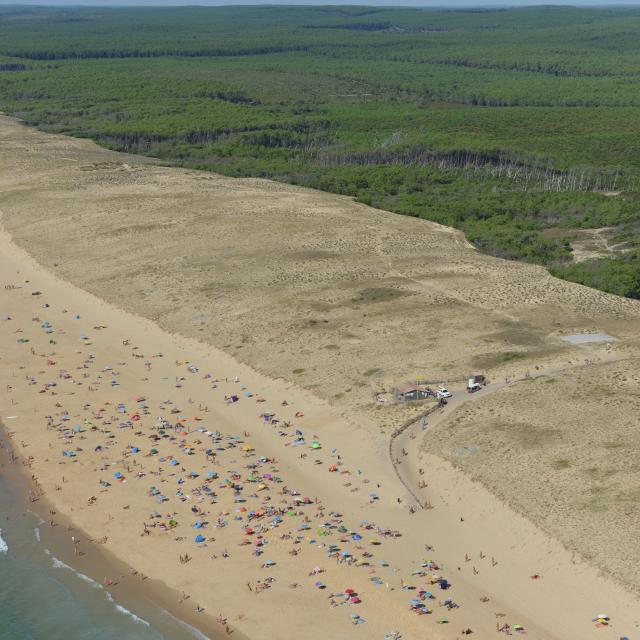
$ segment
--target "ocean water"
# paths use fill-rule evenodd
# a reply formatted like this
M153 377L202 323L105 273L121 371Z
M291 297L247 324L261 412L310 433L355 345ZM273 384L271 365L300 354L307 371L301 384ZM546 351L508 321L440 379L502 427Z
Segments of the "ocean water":
M160 607L143 598L136 608L118 602L99 584L89 577L77 572L59 559L47 547L41 529L42 522L36 514L25 512L24 504L16 499L15 491L0 475L0 640L185 640L204 639L204 635L178 621Z

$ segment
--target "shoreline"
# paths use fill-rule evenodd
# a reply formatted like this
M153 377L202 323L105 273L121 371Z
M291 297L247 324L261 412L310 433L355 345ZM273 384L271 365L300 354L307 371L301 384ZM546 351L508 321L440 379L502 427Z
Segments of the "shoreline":
M108 549L92 539L65 513L57 511L44 493L38 495L33 502L28 498L35 487L27 460L16 447L16 443L6 425L0 420L0 441L4 441L4 446L0 448L0 474L7 483L22 512L32 514L40 519L40 542L49 551L52 558L59 561L81 578L86 576L105 592L114 605L119 605L138 617L136 612L143 601L153 605L177 621L193 637L209 640L220 640L231 637L237 640L250 640L236 629L227 634L209 613L196 614L182 610L178 603L181 599L181 593L156 579L148 578L141 579L132 573L132 568ZM74 545L67 540L72 536L81 539L78 545L81 555L76 555L71 551ZM104 585L104 576L114 579L115 585ZM51 527L49 522L53 518L55 526ZM11 461L11 451L15 459Z

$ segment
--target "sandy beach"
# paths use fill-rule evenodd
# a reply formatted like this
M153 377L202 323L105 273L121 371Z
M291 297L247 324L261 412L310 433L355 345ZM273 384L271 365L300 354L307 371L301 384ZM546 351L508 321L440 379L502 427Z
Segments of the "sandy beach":
M459 385L452 387L460 401L450 403L442 417L429 416L424 434L420 422L404 432L389 454L389 435L363 410L346 419L344 407L275 374L273 361L260 372L218 348L161 328L157 323L124 310L113 287L108 302L64 280L35 262L4 230L0 235L0 381L3 391L0 415L15 449L33 476L32 499L46 498L53 510L69 517L84 535L69 534L69 552L88 561L94 544L100 543L130 568L143 589L145 578L163 583L176 594L176 610L234 637L294 639L359 637L376 638L490 638L503 633L547 640L638 637L640 604L636 596L574 554L440 457L417 458L419 439L466 400ZM608 329L619 331L636 310L632 303L621 301ZM539 366L557 366L558 354L565 359L567 347L556 345L557 351L541 350ZM586 296L593 306L609 297L595 292ZM607 625L593 619L603 612L610 618ZM399 475L392 462L400 458Z
M213 639L228 637L214 620L185 610L179 603L180 594L160 582L145 577L144 581L99 541L93 541L64 514L60 512L43 496L34 501L33 484L27 462L16 455L4 427L0 423L0 475L2 506L2 524L0 554L13 556L14 563L24 562L25 568L21 576L3 574L5 591L16 586L15 578L22 579L15 607L10 613L9 629L3 628L3 638L19 640L49 634L53 624L59 637L81 632L89 625L98 638L135 633L135 638L159 637L180 640ZM69 542L71 535L78 540L79 553ZM34 568L44 580L34 583L33 574ZM114 584L104 585L104 576L110 576ZM6 613L11 605L0 598ZM59 591L51 595L51 580ZM234 637L243 637L236 630ZM54 517L55 527L49 524Z
M2 309L3 376L6 404L2 417L19 452L28 460L41 492L60 510L139 573L161 581L189 597L182 604L186 611L224 617L228 624L251 637L264 637L264 624L271 620L287 620L278 633L283 637L319 637L357 633L354 626L401 632L404 637L455 637L468 627L481 637L495 633L495 623L522 624L532 638L563 638L578 628L582 638L600 634L590 619L604 608L612 618L612 628L631 633L635 600L585 565L572 562L571 556L523 519L511 513L484 490L447 469L432 466L427 477L436 508L411 513L405 508L406 492L393 477L391 462L368 456L360 435L347 430L323 403L289 385L266 379L211 348L162 332L150 322L130 316L54 278L38 267L3 234L1 263L3 276ZM432 614L418 615L408 609L421 588L434 594L423 601ZM452 587L442 590L435 578L444 578ZM536 572L546 575L544 582L530 580ZM161 502L150 487L156 487L167 500ZM282 423L264 420L274 412ZM367 622L353 626L352 614ZM358 596L342 597L348 588ZM82 539L77 548L89 551Z

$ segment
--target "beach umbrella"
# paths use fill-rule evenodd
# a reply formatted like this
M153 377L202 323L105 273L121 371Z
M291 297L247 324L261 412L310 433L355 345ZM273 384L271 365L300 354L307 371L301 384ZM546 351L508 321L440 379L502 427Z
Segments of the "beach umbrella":
M195 539L196 544L197 543L201 543L205 541L205 537L200 534L198 534Z
M114 475L114 477L118 479L122 477L122 473L118 471Z

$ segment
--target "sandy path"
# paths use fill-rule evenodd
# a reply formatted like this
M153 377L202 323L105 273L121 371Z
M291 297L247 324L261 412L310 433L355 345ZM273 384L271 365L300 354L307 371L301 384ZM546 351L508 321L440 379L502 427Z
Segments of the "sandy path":
M209 612L222 611L233 626L256 638L264 637L264 622L288 620L276 627L279 638L323 638L362 635L378 637L397 627L406 638L455 637L467 626L480 638L495 636L496 612L507 616L497 620L523 624L532 638L557 639L603 637L589 620L603 609L613 617L611 636L633 631L638 602L586 566L575 562L560 546L435 457L422 460L428 485L425 495L436 508L409 514L407 496L387 456L387 442L338 418L326 404L290 384L261 376L218 350L162 331L149 321L132 316L60 280L39 267L4 234L0 238L0 270L5 284L22 284L22 289L0 289L0 313L12 318L1 323L3 399L2 414L23 454L34 456L33 469L55 505L93 536L108 535L108 547L133 567L189 594ZM328 512L338 510L347 529L357 531L362 519L401 531L401 539L384 539L381 547L366 546L373 555L370 566L350 567L327 559L326 548L309 544L319 523L313 506L294 520L297 526L310 516L314 532L304 536L299 557L289 556L290 544L269 533L271 545L265 557L253 557L237 547L239 528L214 531L217 540L205 549L192 545L193 530L187 525L178 531L186 540L177 541L170 535L141 536L142 521L156 505L147 494L150 479L135 480L136 467L150 475L153 465L146 458L137 460L127 484L113 486L102 495L97 481L136 458L120 453L135 443L148 448L148 437L161 403L169 398L190 417L199 406L208 406L203 425L250 441L258 454L275 458L284 483L321 502ZM117 432L108 455L109 470L97 469L102 458L90 453L91 433L74 463L61 459L57 433L45 429L44 416L56 411L55 401L68 408L74 420L88 419L87 401L94 408L107 402L134 404L133 397L143 392L152 414L142 418L144 441L128 431ZM426 580L411 575L425 558L436 561L453 586L444 593L434 588L431 617L408 613L407 603L416 592L402 590L402 585L422 586ZM321 455L285 445L292 440L261 424L257 415L267 408L323 442ZM354 587L363 599L361 606L329 608L327 594L314 588L308 571L317 565L327 569L321 576L331 591ZM90 352L95 357L91 375L103 370L103 381L90 393L75 372ZM270 573L278 580L258 597L244 587L266 575L260 567L266 556L277 563ZM267 398L263 405L244 397L230 407L222 398L244 386ZM73 373L73 383L58 380L57 396L36 391L62 368ZM214 390L210 381L186 372L187 361L223 380ZM256 459L233 451L233 459L219 463L221 473ZM407 433L409 454L402 465L418 467L416 441ZM186 504L170 500L181 524L193 519ZM202 450L196 446L188 468L208 469ZM56 344L52 345L35 318L52 322ZM237 513L225 494L211 512ZM328 473L327 465L337 462L338 453L349 476ZM118 386L109 388L107 366L119 368ZM438 603L448 596L461 606L449 612ZM210 558L224 546L231 550L231 559ZM355 627L349 622L353 610L368 621ZM175 561L179 552L197 559L183 566ZM144 362L160 350L164 354L147 369ZM97 495L99 508L86 506L87 495ZM451 624L437 626L433 620L445 615ZM379 501L370 503L370 490L379 493ZM28 336L30 343L18 343L16 336ZM369 578L378 576L383 584L376 587ZM37 385L28 385L26 376L37 378ZM531 581L533 573L543 574L543 580ZM278 487L268 489L276 502ZM287 588L292 581L301 584L297 590Z
M434 515L429 536L439 556L448 563L455 562L471 570L475 577L494 593L503 595L505 601L525 603L529 612L539 608L547 612L544 620L552 637L590 637L583 612L594 602L616 619L616 627L629 636L640 627L640 610L636 597L623 591L621 587L540 531L535 525L496 501L481 485L460 474L449 462L420 450L420 444L436 425L449 419L462 404L484 398L505 388L508 383L501 381L488 384L482 391L469 395L463 388L450 387L455 394L444 408L434 410L428 417L417 421L396 436L390 446L391 459L402 482L410 493L434 508L426 510ZM589 366L578 364L540 370L523 377L509 380L509 386L525 380ZM618 361L624 358L604 354L600 361ZM535 581L530 577L537 574L543 577ZM464 548L463 557L454 555ZM581 625L580 633L575 636L577 625ZM557 602L562 604L557 608L552 605Z

